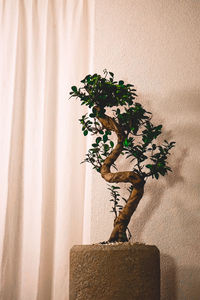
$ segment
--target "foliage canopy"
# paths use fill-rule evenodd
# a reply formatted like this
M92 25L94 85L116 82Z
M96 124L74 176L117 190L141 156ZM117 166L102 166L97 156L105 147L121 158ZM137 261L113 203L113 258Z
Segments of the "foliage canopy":
M112 113L112 116L121 127L125 135L123 152L121 154L130 159L133 164L132 170L136 172L145 178L150 176L154 178L158 179L160 175L165 176L171 169L167 163L167 159L170 154L170 150L174 147L175 142L168 142L166 139L160 146L155 141L162 131L162 125L154 125L151 121L152 116L151 112L146 111L142 105L135 101L137 94L133 84L125 84L123 80L114 81L114 73L104 70L105 77L97 74L87 75L81 82L84 86L79 88L72 86L71 97L76 97L81 101L81 105L85 105L92 109L92 113L83 115L80 121L83 133L86 136L89 132L97 136L95 141L89 150L84 161L92 164L94 169L99 172L103 162L113 149L115 145L111 137L111 131L103 128L102 124L98 121L97 117L103 117L109 107L109 114ZM112 167L116 168L115 163ZM99 110L96 109L98 106Z

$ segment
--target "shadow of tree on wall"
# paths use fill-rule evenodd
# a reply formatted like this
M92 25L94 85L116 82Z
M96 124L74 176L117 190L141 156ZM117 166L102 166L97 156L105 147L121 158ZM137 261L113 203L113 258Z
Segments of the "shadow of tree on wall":
M161 300L199 300L200 290L200 268L194 266L188 267L180 267L178 268L173 257L163 253L160 253L161 280Z
M196 139L197 136L200 137L200 91L196 91L189 93L188 92L174 93L169 98L173 98L173 110L168 109L170 114L170 119L173 118L176 120L176 125L173 132L163 130L162 136L168 140L175 140L177 143L173 155L174 159L170 164L174 173L169 173L169 176L166 176L162 182L155 182L155 180L150 183L150 179L147 183L145 188L146 192L144 195L150 195L148 202L141 213L136 217L133 215L132 229L133 229L134 240L140 241L142 234L144 230L145 226L158 208L162 200L162 196L166 193L167 190L184 181L189 174L183 174L182 169L183 164L190 154L190 150L187 146L185 142L189 136L191 141ZM188 125L187 119L192 121L193 113L199 113L199 120L198 124L194 124L193 127L190 121ZM168 108L168 102L170 101L164 100L163 110ZM200 175L200 161L197 160L199 171ZM196 142L194 144L190 143L191 149ZM184 119L184 113L188 117ZM178 142L176 136L180 138ZM174 117L171 117L173 112Z
M184 178L181 174L181 170L183 161L186 158L187 154L187 150L183 149L180 155L176 160L176 164L173 168L173 174L170 174L170 176L166 176L165 181L165 183L153 182L152 182L151 186L148 181L147 185L149 184L147 188L147 192L150 196L150 198L145 206L143 211L137 216L136 215L135 219L133 215L133 236L134 240L139 241L141 241L143 231L144 231L146 225L151 218L159 207L162 200L162 197L171 186L171 188L180 182L184 182ZM145 198L145 193L144 196Z
M170 256L166 254L160 253L160 258L161 278L161 299L164 300L177 300L177 278L176 267L174 259Z
M130 229L133 234L134 241L141 242L145 228L158 209L162 201L166 201L167 193L173 187L181 183L180 188L179 196L176 200L176 205L180 212L180 216L181 224L186 224L186 230L183 237L192 248L192 243L198 243L200 235L197 228L200 228L200 216L196 215L194 207L189 210L188 207L191 200L196 209L200 209L200 200L195 197L192 199L186 199L190 195L195 195L194 190L197 190L199 185L197 183L199 179L198 174L200 174L200 161L197 154L199 150L200 142L200 91L187 92L174 93L167 99L161 103L161 109L166 110L170 115L170 121L174 128L172 137L171 131L167 132L163 131L163 136L170 140L175 140L177 143L173 155L173 160L170 164L172 167L173 173L166 177L160 182L147 182L146 187L146 195L148 195L148 199L139 214L133 216ZM200 300L200 268L193 265L181 266L176 266L176 258L165 254L161 253L161 281L162 300L175 300L179 299L184 300ZM172 105L168 108L169 98ZM198 262L198 258L194 258L194 262ZM188 261L191 265L192 256ZM188 220L184 219L186 215ZM173 244L176 245L176 239ZM165 195L165 200L162 199Z
M188 299L195 300L199 300L200 296L200 268L199 268L195 266L191 266L189 267L185 267L181 268L177 274L177 277L181 279L179 283L179 287L180 291L182 291L178 297L178 299L185 300L190 300ZM167 297L166 300L168 300Z

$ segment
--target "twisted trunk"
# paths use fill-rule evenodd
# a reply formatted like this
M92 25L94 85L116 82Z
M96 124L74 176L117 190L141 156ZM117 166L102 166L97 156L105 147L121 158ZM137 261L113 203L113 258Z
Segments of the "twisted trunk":
M117 136L118 140L116 146L110 154L105 160L101 168L101 175L107 182L112 183L127 182L132 183L133 189L128 199L126 204L114 222L114 227L112 232L108 241L111 242L124 242L128 240L126 234L126 230L132 215L136 209L143 195L144 191L144 186L145 182L143 177L136 173L132 171L117 172L113 173L110 170L111 167L123 150L123 143L125 139L125 134L119 124L112 118L106 115L102 117L98 117L98 119L101 123L105 129L115 132ZM99 107L94 107L98 110L96 111L100 110Z

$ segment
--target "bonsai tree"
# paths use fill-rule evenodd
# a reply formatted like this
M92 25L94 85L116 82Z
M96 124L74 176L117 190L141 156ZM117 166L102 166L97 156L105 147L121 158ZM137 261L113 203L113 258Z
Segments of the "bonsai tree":
M127 233L130 220L144 194L144 186L148 178L159 179L160 175L164 176L172 169L167 165L167 160L171 150L176 143L165 140L162 144L158 144L156 141L162 130L162 125L153 125L151 121L152 117L151 112L145 110L141 104L135 101L137 96L133 84L125 84L123 80L115 81L113 72L104 71L104 76L96 74L92 75L88 75L81 81L82 87L71 86L70 96L80 100L81 104L89 107L91 112L82 116L80 120L84 137L89 133L96 136L83 162L89 162L98 173L110 184L109 189L111 193L113 205L112 210L115 216L114 221L114 227L109 238L108 242L123 242L128 241ZM122 155L127 159L130 164L130 169L127 171L118 171L116 164L117 158ZM120 187L112 184L122 183L122 182L131 184L128 188L129 195L128 199L120 198L119 191ZM124 200L124 205L120 204Z

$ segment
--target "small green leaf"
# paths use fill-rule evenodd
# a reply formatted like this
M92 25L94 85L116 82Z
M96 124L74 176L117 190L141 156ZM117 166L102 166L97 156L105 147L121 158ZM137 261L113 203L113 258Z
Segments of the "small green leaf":
M121 109L117 108L116 112L119 116L120 112L120 110Z
M76 86L72 86L71 89L74 91L72 92L77 92L77 87Z
M114 147L114 145L113 141L110 141L111 148L112 147Z
M89 149L94 153L95 153L99 152L99 148L92 148L94 149Z
M165 164L159 163L158 162L158 167L163 167L164 165Z
M107 151L109 150L109 146L106 144L104 144L104 148L106 152Z
M93 118L97 115L94 114L92 112L89 116Z
M96 142L98 145L101 140L101 137L97 137L96 140Z
M120 189L120 187L114 186L112 186L112 188L113 190Z
M106 131L106 135L111 135L113 133L111 131L107 130Z
M159 178L159 174L157 173L155 173L155 178L158 179Z
M165 169L161 169L160 171L159 169L159 173L163 176L165 176L166 172Z
M162 129L162 125L160 125L156 127L156 130L161 130Z
M150 169L154 166L150 164L149 164L145 166Z
M124 146L128 146L128 144L127 137L124 141Z
M103 138L104 143L108 140L108 136L106 135L104 135Z
M142 139L145 144L148 144L149 141L150 140L145 137L142 138Z
M88 130L86 130L83 132L83 133L85 137L88 133Z

